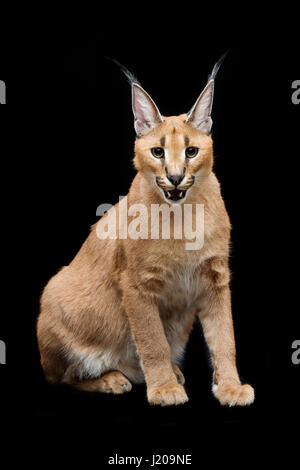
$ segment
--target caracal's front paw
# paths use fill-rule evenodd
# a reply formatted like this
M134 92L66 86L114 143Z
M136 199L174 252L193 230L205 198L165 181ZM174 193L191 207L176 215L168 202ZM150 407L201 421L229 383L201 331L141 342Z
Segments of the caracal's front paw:
M177 405L182 404L188 401L188 398L184 389L182 385L178 384L168 384L170 385L165 385L157 387L150 388L148 391L148 400L151 405L162 405L160 406Z
M252 404L254 400L255 396L254 389L248 384L243 385L236 382L223 382L218 385L214 384L213 387L213 392L215 396L219 401L221 405L238 406L244 406Z

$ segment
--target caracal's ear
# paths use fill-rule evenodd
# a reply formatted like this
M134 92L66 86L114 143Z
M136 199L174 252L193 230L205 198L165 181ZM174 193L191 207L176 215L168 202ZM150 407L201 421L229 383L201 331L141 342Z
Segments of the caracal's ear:
M139 137L147 133L158 124L162 122L162 118L160 113L156 105L152 99L144 89L137 83L132 83L132 105L134 117L134 125L137 136Z
M209 135L212 125L211 113L213 101L214 87L214 80L210 80L204 89L194 105L188 114L186 121L188 123L190 123L198 129Z
M152 99L148 94L142 87L137 79L133 73L131 72L123 65L115 59L107 57L105 57L115 63L122 71L125 75L131 85L132 91L132 105L135 122L134 123L135 130L138 137L144 135L157 125L163 121L160 113L156 105Z
M187 116L186 122L190 123L198 129L207 134L210 133L213 122L211 118L211 114L213 102L214 92L214 84L215 78L220 67L224 59L227 54L227 51L219 60L215 65L209 77L208 82L201 94L192 108L189 112Z

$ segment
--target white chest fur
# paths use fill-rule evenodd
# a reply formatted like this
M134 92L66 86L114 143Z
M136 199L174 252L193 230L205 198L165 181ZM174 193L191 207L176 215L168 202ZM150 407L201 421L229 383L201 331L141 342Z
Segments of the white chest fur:
M168 274L166 281L165 287L161 295L161 299L160 301L162 308L170 309L174 309L177 311L184 311L191 308L195 303L201 292L201 285L198 266L197 264L188 264L175 270Z

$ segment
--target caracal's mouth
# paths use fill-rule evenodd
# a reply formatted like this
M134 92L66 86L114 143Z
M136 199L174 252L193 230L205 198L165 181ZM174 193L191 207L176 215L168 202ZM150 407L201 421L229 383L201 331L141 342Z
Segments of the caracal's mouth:
M158 178L156 178L156 183L157 185L163 193L166 201L171 203L172 202L179 202L183 201L186 197L187 193L193 185L195 180L195 177L193 177L189 179L188 184L185 184L185 189L181 189L180 187L176 187L172 189L165 189Z
M166 199L173 201L178 201L185 198L185 197L187 190L175 189L171 189L173 190L167 190L169 191L164 190L164 194Z

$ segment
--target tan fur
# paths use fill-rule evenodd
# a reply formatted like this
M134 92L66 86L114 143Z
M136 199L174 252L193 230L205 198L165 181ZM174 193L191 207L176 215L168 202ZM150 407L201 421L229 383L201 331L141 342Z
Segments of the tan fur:
M149 148L161 146L161 138L164 137L169 156L169 173L186 171L182 187L188 190L185 203L204 204L205 218L205 240L202 250L185 250L185 239L179 240L171 236L170 240L132 239L100 240L96 235L96 224L74 260L51 279L43 292L37 329L41 360L47 379L54 383L68 383L84 390L119 393L130 390L132 384L146 380L148 401L152 404L170 405L184 403L188 399L183 386L184 378L178 366L193 326L195 315L199 315L211 354L214 368L214 392L221 404L246 405L254 400L254 391L249 385L241 386L235 363L235 345L231 312L228 263L230 234L230 223L220 192L219 184L212 170L213 160L213 146L211 137L201 132L185 121L186 115L167 117L146 135L136 140L134 162L138 172L132 183L128 196L128 205L142 203L150 210L150 205L165 203L162 192L153 179L158 176L161 187L168 189L170 185L161 161L149 156ZM179 157L185 148L185 137L189 138L189 145L199 147L201 151L200 157L186 162ZM104 223L108 213L98 223Z

